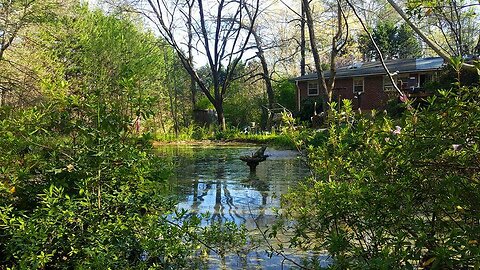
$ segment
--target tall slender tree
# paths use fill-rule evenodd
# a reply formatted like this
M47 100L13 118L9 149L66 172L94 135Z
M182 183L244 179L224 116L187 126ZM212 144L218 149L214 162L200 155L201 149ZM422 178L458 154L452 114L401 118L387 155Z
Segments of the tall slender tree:
M322 99L324 111L328 109L328 104L332 101L335 82L336 69L335 60L339 53L345 46L347 42L349 31L347 19L343 9L341 0L336 0L336 31L331 40L331 43L329 59L330 70L328 81L326 79L322 65L324 64L321 60L315 29L314 20L311 7L312 5L309 0L302 0L304 8L306 20L310 41L310 45L314 60L315 66L317 73L317 87L319 88Z
M305 2L301 1L301 8L300 29L300 52L301 56L300 65L300 72L301 76L302 76L306 75L306 40L305 29L306 25L305 14L305 8L304 3Z
M187 23L188 41L188 60L189 64L193 66L194 65L193 60L193 49L194 51L193 43L193 15L195 0L186 0L186 4L188 7ZM192 108L196 108L196 85L195 76L192 74L190 74L190 86L191 96Z

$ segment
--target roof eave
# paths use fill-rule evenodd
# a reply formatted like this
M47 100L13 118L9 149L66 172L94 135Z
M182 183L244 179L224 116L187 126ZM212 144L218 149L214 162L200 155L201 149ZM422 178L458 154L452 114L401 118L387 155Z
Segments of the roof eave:
M375 76L382 75L386 75L386 71L381 73L377 73L361 74L348 75L338 76L334 77L337 79L349 78L360 77ZM443 67L442 65L442 67L429 69L416 70L398 71L398 74L410 73L417 72L440 71ZM294 81L298 82L315 80L318 79L314 77L302 78L304 76L300 77L294 78ZM329 76L325 76L325 79L329 79ZM309 75L304 75L307 76Z

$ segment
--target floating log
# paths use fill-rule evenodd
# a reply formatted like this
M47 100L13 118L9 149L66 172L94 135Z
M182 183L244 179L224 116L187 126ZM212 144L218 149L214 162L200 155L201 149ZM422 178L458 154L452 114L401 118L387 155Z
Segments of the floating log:
M267 158L269 156L264 154L264 153L267 147L266 146L262 146L262 147L250 156L241 156L240 159L241 160L247 163L247 164L250 168L250 172L252 173L256 171L256 167L257 167L259 163L265 161Z

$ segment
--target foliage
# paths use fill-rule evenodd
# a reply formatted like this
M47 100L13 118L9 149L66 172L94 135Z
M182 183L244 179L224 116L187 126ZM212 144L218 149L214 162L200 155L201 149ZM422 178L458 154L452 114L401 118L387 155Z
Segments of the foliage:
M231 127L223 131L214 128L191 125L188 129L183 129L178 135L172 134L156 133L155 139L162 142L189 142L203 140L210 140L236 143L244 143L265 144L276 147L290 149L296 149L295 144L292 137L282 131L262 132L257 133L253 132L248 132Z
M480 210L478 157L479 153L478 140L480 119L479 88L463 88L440 91L438 96L431 97L425 107L415 110L406 111L402 120L394 121L384 114L366 118L354 114L347 100L342 111L332 110L328 129L316 136L316 144L307 147L310 166L316 175L284 197L285 217L296 219L291 245L311 250L327 251L335 261L334 269L472 269L480 266L479 227Z
M245 66L242 62L238 64L235 76L240 78L232 82L228 89L229 93L226 96L224 107L226 119L230 125L240 128L250 125L250 122L256 122L257 124L262 122L262 106L267 104L263 82L258 80L256 81L252 78L241 78L242 77L257 71L255 65L249 65Z
M162 161L151 155L140 141L118 133L106 133L96 128L90 128L77 119L65 117L65 109L74 105L67 100L64 104L52 104L42 109L32 109L12 120L3 120L2 142L1 147L3 154L0 163L2 168L1 195L2 208L0 221L2 258L1 265L32 269L39 268L121 268L176 265L181 267L191 260L186 258L195 250L193 241L180 241L176 239L188 239L186 233L197 223L182 222L182 227L171 226L165 219L174 208L174 204L159 193L169 169ZM51 129L62 122L64 134L59 134L58 130Z
M11 45L12 47L14 41L23 30L31 25L44 23L53 20L57 14L55 12L62 3L56 0L47 0L39 1L41 0L23 1L8 1L2 0L0 3L0 30L1 28L0 37L1 37L0 44L0 60L3 60L3 54Z
M256 65L247 65L240 61L233 72L234 78L229 84L225 94L224 101L222 101L225 118L230 125L237 127L247 126L251 122L261 122L261 106L266 103L263 86L259 81L252 82L252 78L246 77L256 71ZM212 80L211 70L208 66L204 66L199 69L198 73L207 88L213 89L214 83ZM206 96L202 96L196 104L196 109L214 109L214 106ZM227 73L227 68L222 67L218 70L219 74L219 83L223 84L226 79Z
M192 116L193 105L191 102L190 82L186 80L187 74L183 68L180 61L172 52L167 45L162 42L155 42L157 46L161 46L166 53L163 56L164 72L157 74L162 78L157 78L153 77L153 79L160 79L165 83L161 84L158 84L154 90L147 94L152 97L159 96L158 102L155 107L157 117L153 120L151 132L160 127L165 130L172 130L177 134L181 128L190 125ZM156 46L153 42L151 45ZM156 123L160 122L160 126Z
M219 255L222 259L225 258L225 255L230 253L237 252L238 253L242 251L241 247L242 248L246 246L247 242L247 231L244 225L240 226L231 221L213 221L210 226L204 228L202 232L202 241L213 249L218 251Z
M278 103L285 107L292 112L296 111L296 86L294 82L287 79L282 79L281 81L275 82L273 86L276 97Z
M213 105L210 102L206 97L203 97L199 99L196 104L196 109L204 110L213 109L214 109Z
M237 91L233 93L225 102L224 106L225 114L226 119L230 125L237 127L243 127L247 126L252 122L260 123L262 120L262 105L266 104L265 100L261 92L259 93L258 89L254 89L253 87L248 87L246 83Z
M92 269L144 269L155 268L168 269L191 268L198 259L196 255L204 246L200 245L202 234L208 229L200 227L200 219L195 216L187 218L184 212L176 211L175 203L162 193L170 168L168 163L153 154L150 134L136 135L131 125L131 117L140 116L146 118L153 114L152 106L155 102L153 91L166 75L164 57L169 51L161 51L152 43L157 42L150 34L142 32L130 21L79 8L73 18L65 18L63 28L53 40L46 36L45 41L54 65L48 66L50 76L42 78L43 100L34 106L4 113L2 108L0 128L0 248L0 268L43 269L87 268ZM232 229L225 232L223 246L234 246L229 240L241 243L237 238L227 236Z
M230 132L230 134L222 134L222 139L227 140L241 142L261 144L265 144L270 146L289 149L295 149L295 145L292 138L282 132L278 132L272 131L274 132L256 133L258 134L252 133L248 133L238 131L234 132Z
M316 113L319 114L323 111L322 106L323 102L321 97L317 97L319 98L310 98L302 100L301 103L300 107L301 109L297 116L301 121L310 121L312 116Z
M42 0L20 1L8 1L2 0L0 3L0 68L2 71L0 75L0 106L4 107L7 106L14 110L32 104L42 98L39 92L38 77L42 76L41 67L45 64L44 49L37 39L37 33L41 32L45 29L53 25L61 17L59 14L75 6L75 1L67 0Z
M178 134L158 132L155 135L155 140L162 142L188 141L192 141L207 140L214 137L217 130L212 126L200 126L193 124L188 127L182 128Z
M386 59L392 59L415 58L421 56L421 47L413 32L405 22L399 26L390 21L385 21L383 22L379 22L371 31L372 37L382 53L383 57ZM358 39L359 48L365 59L371 60L380 58L372 42L367 34L361 34Z
M435 0L410 0L406 1L407 14L415 19L420 26L423 22L425 28L428 27L429 34L433 39L438 44L451 55L456 57L477 56L480 54L480 44L478 38L480 31L478 27L479 13L479 5L478 1L470 0L445 0L441 1Z
M100 11L90 12L84 11L83 18L74 20L72 22L70 35L57 40L53 49L54 55L61 62L64 58L66 68L64 77L68 80L67 85L71 86L73 94L86 94L86 98L92 98L101 105L97 113L108 118L110 111L123 116L122 123L109 122L112 126L123 127L126 123L130 123L137 116L147 118L153 114L152 108L158 98L155 94L160 87L158 83L164 80L167 76L165 72L171 63L165 61L174 53L170 50L161 50L156 43L162 43L147 33L142 33L138 27L127 19L119 20L112 16L104 16Z
M477 70L466 69L462 69L458 72L461 73L457 75L457 71L451 66L447 66L440 72L438 81L432 86L438 87L435 89L442 89L450 87L454 85L458 84L458 77L460 80L460 84L463 86L479 86L479 75Z
M395 97L388 100L385 105L385 110L388 115L394 119L397 119L402 117L405 112L406 108L405 109L404 103L402 103L398 97Z

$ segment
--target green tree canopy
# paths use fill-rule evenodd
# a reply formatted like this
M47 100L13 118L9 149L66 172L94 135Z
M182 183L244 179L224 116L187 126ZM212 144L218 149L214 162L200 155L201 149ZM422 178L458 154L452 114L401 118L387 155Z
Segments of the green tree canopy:
M380 49L385 59L402 59L419 57L421 54L421 48L419 43L412 30L405 24L397 25L389 20L385 22L381 22L374 27L371 31L373 38ZM358 39L359 47L360 51L363 55L364 60L371 61L380 58L372 42L369 38L367 34L361 34Z
M157 47L159 41L131 20L79 7L58 23L56 33L45 33L42 41L51 59L43 68L48 70L40 79L43 97L36 105L12 112L9 117L0 117L0 242L0 269L7 269L179 269L193 267L193 254L199 250L198 239L203 231L208 233L208 229L199 227L197 218L182 218L185 213L175 214L176 204L161 193L169 168L168 164L152 152L148 135L138 136L129 128L133 116L149 117L157 92L165 82L167 66L174 60L170 49Z

